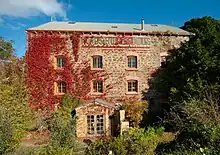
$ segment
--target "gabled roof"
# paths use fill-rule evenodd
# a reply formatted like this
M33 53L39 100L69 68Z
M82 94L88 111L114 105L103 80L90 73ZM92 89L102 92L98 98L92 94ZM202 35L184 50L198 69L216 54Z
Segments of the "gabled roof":
M114 23L104 23L84 22L59 22L55 21L53 22L49 22L45 24L40 25L36 27L30 28L26 31L36 30L63 31L70 31L95 32L126 32L130 33L134 32L145 33L164 33L168 32L181 35L190 35L192 34L188 32L181 29L177 27L159 24L144 24L144 30L141 30L141 24L134 24Z
M110 103L100 99L94 99L94 100L87 102L84 103L79 105L76 109L78 109L82 107L91 106L89 105L99 104L103 106L111 108L115 108L115 104L114 103Z

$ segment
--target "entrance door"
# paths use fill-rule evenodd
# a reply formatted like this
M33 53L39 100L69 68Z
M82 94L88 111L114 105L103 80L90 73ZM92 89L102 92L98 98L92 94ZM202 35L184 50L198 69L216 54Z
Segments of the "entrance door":
M106 133L104 131L104 119L103 115L87 115L87 134L92 135L98 135Z

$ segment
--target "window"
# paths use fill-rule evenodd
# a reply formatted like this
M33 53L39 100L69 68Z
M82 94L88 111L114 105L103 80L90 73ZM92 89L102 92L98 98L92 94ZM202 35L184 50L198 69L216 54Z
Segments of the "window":
M103 115L88 115L87 118L87 133L91 135L94 134L103 134L104 132L104 119Z
M93 92L98 93L102 93L103 91L103 81L101 80L97 80L93 81Z
M137 56L128 56L128 67L131 68L137 68Z
M65 61L64 56L58 56L57 59L57 68L64 68L65 64Z
M104 132L104 122L103 115L97 115L96 118L96 130L97 134L103 134Z
M161 56L160 61L161 65L160 63L162 69L163 68L166 66L166 57L168 56Z
M93 59L93 68L102 68L102 56L94 56L92 57Z
M66 83L63 81L61 81L57 83L57 93L66 93Z
M130 80L132 81L128 81L128 92L138 92L138 81L136 80Z
M88 115L87 118L87 133L90 134L94 134L95 130L95 126L94 122L95 120L94 119L94 115Z

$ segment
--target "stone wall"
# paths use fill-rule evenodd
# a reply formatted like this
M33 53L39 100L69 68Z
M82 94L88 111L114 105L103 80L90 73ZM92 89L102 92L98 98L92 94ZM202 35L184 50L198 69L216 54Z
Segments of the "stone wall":
M101 104L91 103L84 106L79 106L81 107L76 108L76 136L79 138L92 138L98 136L111 136L111 124L109 116L111 116L114 111L114 108L100 105ZM105 134L101 135L91 135L87 134L87 115L103 115L104 117L104 125Z
M188 36L180 36L168 35L164 36L160 35L147 35L149 36L144 36L149 43L144 46L128 46L101 47L97 47L83 46L82 40L81 40L78 51L78 62L73 64L79 63L79 66L82 61L87 61L92 64L92 56L97 55L101 55L103 58L103 68L98 70L106 72L108 76L104 83L104 97L110 99L114 101L120 100L132 97L136 97L141 99L142 95L142 91L148 90L148 81L152 74L156 69L160 67L161 61L161 56L167 56L169 50L174 48L178 48L182 42L188 41ZM87 135L87 116L92 114L97 115L104 115L105 127L105 136L111 136L111 123L109 117L115 109L95 104L89 104L85 106L81 106L76 109L77 123L76 125L77 127L76 131L77 137L92 137L95 135ZM66 44L69 57L75 62L75 54L73 48L73 41L71 38L72 33L68 33L60 34L67 39ZM133 93L127 92L127 80L138 80L138 93ZM137 56L137 69L132 69L128 68L127 56L131 56ZM99 98L100 96L91 92L90 91L90 96L94 98ZM56 66L53 53L51 55L51 63ZM110 35L95 34L95 37L105 37ZM67 52L60 51L61 56ZM86 35L89 37L94 37L94 35ZM112 87L111 89L108 89L107 86ZM133 36L136 37L141 37L139 36ZM111 37L115 37L114 35Z
M106 97L114 100L119 99L131 97L135 97L142 98L142 91L148 89L148 80L151 76L151 75L156 69L160 67L160 60L161 56L169 55L168 54L169 49L177 48L182 44L180 43L188 40L188 36L145 36L145 38L148 38L149 46L143 47L117 47L81 47L79 53L79 59L86 59L91 62L93 55L99 55L103 56L103 69L109 76L107 80L105 81L104 86L104 91L108 89L105 86L110 85L114 87L106 92ZM131 94L127 92L127 80L131 79L138 80L138 94ZM137 69L131 70L127 67L127 56L130 55L137 56ZM96 97L92 93L89 95ZM96 37L101 35L97 35Z
M148 45L146 46L142 46L122 47L124 46L116 47L97 47L83 46L83 40L80 41L78 52L78 61L79 65L82 61L87 61L92 64L92 55L99 55L103 56L103 69L99 72L103 71L107 73L108 77L104 83L104 87L105 97L114 101L114 100L132 97L142 98L142 91L146 91L148 88L148 79L151 78L151 74L158 68L160 67L161 61L161 56L167 56L170 49L181 47L180 46L182 42L188 41L188 36L168 35L156 35L148 35L144 36L136 35L130 35L127 37L142 37L146 39L149 43L144 42ZM66 32L67 33L59 33L63 37L67 39L66 43L69 56L74 61L75 55L73 49L73 41L71 37L74 34ZM138 80L138 93L132 94L127 92L127 81L128 79ZM137 69L132 69L132 70L127 67L127 56L131 55L137 56ZM100 33L91 35L89 34L81 35L81 38L85 37L116 37L116 35L110 34L109 35ZM94 98L99 98L100 96L91 92L90 91L90 96ZM51 62L54 63L54 57L55 56L51 55ZM111 90L105 87L113 87ZM60 50L60 54L64 53ZM31 35L36 35L34 34L28 34Z

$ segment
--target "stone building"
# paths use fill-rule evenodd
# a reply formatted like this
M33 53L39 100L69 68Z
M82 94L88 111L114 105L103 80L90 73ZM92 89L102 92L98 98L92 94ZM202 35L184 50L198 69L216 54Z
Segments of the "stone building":
M152 24L145 24L143 19L140 24L101 23L77 22L50 22L27 30L28 37L38 35L41 33L48 32L51 34L58 33L66 38L67 54L61 51L57 54L51 53L50 62L54 65L54 70L65 68L65 61L64 56L67 55L74 61L80 62L85 60L89 62L92 71L103 72L107 73L108 78L104 79L104 78L93 79L89 81L90 85L88 94L86 95L94 99L79 106L76 110L76 115L78 116L77 133L77 137L87 137L101 135L111 135L111 124L109 118L115 108L114 103L122 99L135 97L141 99L142 97L142 91L146 91L148 88L148 80L152 77L152 73L163 64L170 49L177 48L184 42L188 40L190 33L176 27L166 25ZM65 80L60 80L58 81L54 81L54 96L63 94L69 91ZM73 50L76 45L71 37L73 33L79 34L77 47L78 51L77 60ZM107 102L97 98L103 98L103 97L109 101Z

